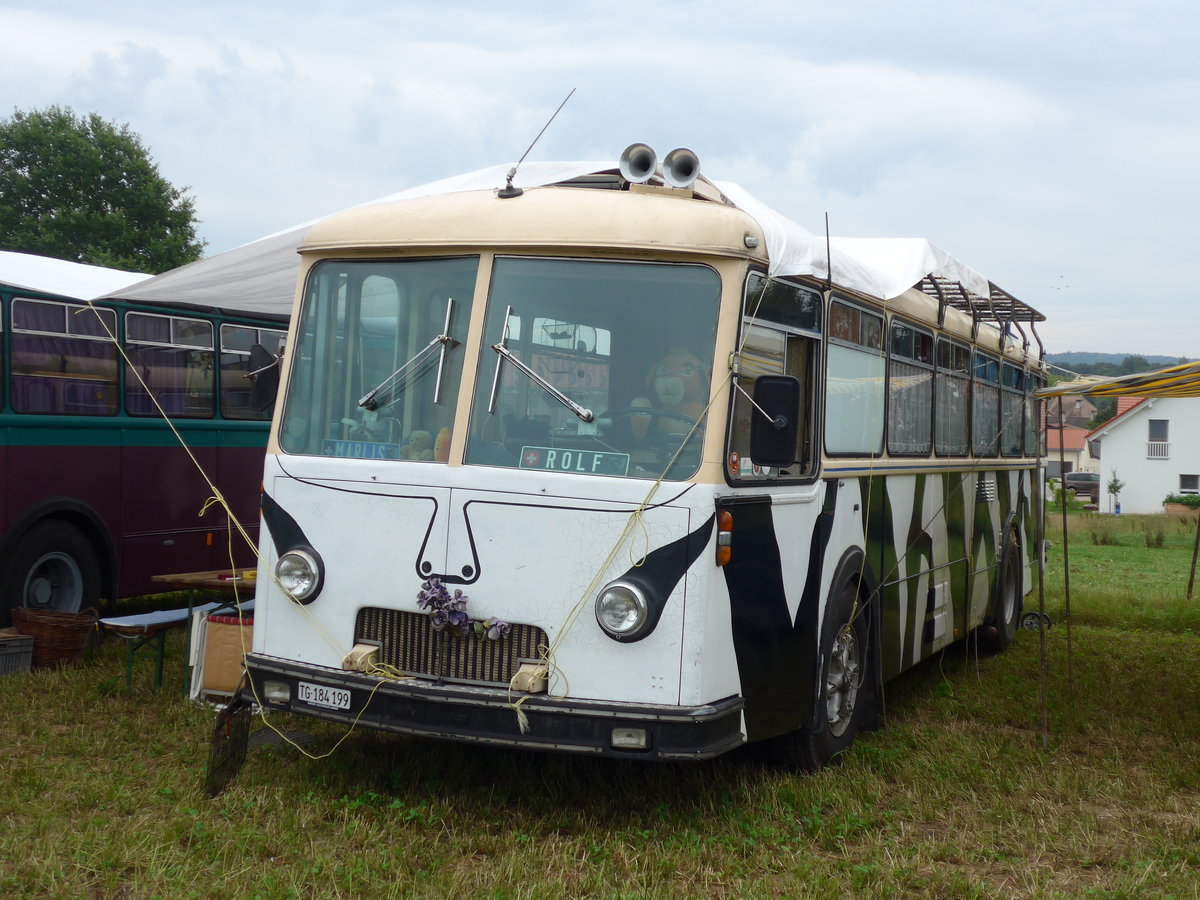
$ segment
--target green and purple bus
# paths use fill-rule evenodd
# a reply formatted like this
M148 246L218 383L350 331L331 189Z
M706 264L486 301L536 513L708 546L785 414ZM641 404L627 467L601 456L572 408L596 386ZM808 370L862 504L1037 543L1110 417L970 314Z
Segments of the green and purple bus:
M35 290L0 279L0 626L8 623L13 606L70 612L161 589L151 576L253 564L253 551L240 536L230 534L228 516L218 503L205 508L214 484L251 535L257 530L259 490L270 414L251 402L250 350L257 343L277 350L286 331L287 317L108 299L91 302L50 289Z

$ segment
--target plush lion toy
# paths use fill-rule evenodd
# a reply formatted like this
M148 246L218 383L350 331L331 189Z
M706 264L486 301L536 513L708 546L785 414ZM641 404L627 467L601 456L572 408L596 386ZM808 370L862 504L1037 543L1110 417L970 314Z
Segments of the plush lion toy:
M668 412L676 413L699 420L707 404L708 373L701 361L684 347L672 347L648 372L645 383L654 399L636 398L632 401L631 406L656 407ZM680 430L678 421L661 420L658 430L675 432Z

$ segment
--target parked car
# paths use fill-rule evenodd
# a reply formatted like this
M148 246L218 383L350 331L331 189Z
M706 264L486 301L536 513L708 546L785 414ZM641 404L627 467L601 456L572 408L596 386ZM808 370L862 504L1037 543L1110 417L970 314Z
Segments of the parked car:
M1100 486L1100 478L1099 473L1078 471L1080 472L1069 472L1064 476L1063 485L1065 489L1074 491L1078 499L1088 498L1091 503L1095 504L1099 502Z

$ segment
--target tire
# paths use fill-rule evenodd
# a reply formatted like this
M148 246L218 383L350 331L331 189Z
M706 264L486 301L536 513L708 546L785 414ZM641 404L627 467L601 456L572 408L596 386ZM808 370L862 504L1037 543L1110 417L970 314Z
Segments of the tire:
M1001 652L1007 649L1015 639L1020 618L1022 605L1022 582L1020 545L1014 532L1011 528L1007 533L993 591L993 611L990 620L979 633L986 648L994 652Z
M77 528L61 521L45 521L34 526L18 541L0 575L0 616L6 624L10 617L9 609L19 606L65 612L77 612L90 607L98 607L100 588L100 566L93 546Z
M822 632L820 689L816 717L818 725L768 739L764 748L773 762L793 770L814 771L838 762L841 756L852 744L860 727L867 698L873 683L868 677L869 631L865 604L859 601L856 583L848 582L842 585L830 606Z

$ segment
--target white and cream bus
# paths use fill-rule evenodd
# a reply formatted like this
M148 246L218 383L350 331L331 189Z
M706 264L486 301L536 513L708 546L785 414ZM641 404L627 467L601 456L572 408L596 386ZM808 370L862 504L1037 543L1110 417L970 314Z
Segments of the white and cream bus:
M761 740L786 764L809 768L833 761L862 729L878 726L886 681L972 632L1007 646L1034 578L1039 470L1032 391L1045 379L1035 311L924 241L826 240L792 224L735 186L697 177L695 157L677 151L660 166L643 145L613 164L531 164L503 185L504 168L482 172L327 218L308 231L265 472L255 631L242 698L273 708L410 735L627 758L704 759Z

